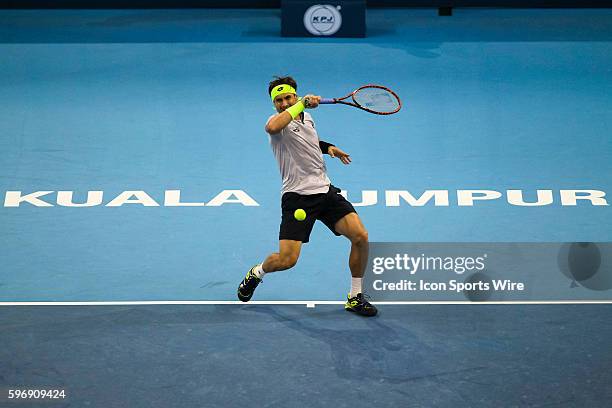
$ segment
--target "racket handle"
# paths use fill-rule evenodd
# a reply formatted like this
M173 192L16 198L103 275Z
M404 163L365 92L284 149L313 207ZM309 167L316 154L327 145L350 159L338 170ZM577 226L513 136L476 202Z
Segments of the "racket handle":
M322 98L319 103L320 104L332 104L336 103L336 100L334 99Z

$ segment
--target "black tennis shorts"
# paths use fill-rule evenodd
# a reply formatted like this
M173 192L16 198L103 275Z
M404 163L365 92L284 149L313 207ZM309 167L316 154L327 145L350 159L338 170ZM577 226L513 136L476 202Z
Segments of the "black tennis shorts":
M279 240L283 239L300 241L307 243L316 220L320 220L336 235L341 235L334 229L335 223L349 213L356 212L352 204L343 197L340 193L341 190L330 184L329 192L325 193L308 195L301 195L297 193L291 192L284 193L282 197L282 219L280 227ZM306 213L306 219L302 221L295 220L294 213L296 209L303 209Z

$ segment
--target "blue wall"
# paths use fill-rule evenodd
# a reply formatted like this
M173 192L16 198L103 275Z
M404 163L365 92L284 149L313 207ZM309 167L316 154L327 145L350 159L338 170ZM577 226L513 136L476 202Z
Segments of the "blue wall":
M152 0L0 0L0 8L276 8L280 7L281 0ZM368 7L438 7L443 6L466 7L520 7L524 8L539 7L612 7L612 0L367 0Z

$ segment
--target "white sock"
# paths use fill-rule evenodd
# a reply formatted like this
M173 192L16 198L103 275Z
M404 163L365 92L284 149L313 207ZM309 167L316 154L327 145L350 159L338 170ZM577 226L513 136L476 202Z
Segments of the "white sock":
M253 271L256 276L260 279L264 278L263 277L266 273L263 269L262 264L257 264L259 265L256 265Z
M362 282L363 278L358 278L352 277L351 280L351 287L350 296L351 298L362 292Z

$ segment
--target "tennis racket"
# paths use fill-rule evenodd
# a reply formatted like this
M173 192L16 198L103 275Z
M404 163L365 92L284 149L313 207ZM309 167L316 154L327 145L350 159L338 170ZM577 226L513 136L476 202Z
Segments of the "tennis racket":
M342 104L352 106L374 114L384 115L388 115L396 113L400 110L402 105L400 99L396 93L384 86L371 84L362 86L351 93L341 98L335 98L331 99L323 98L320 100L320 104Z

